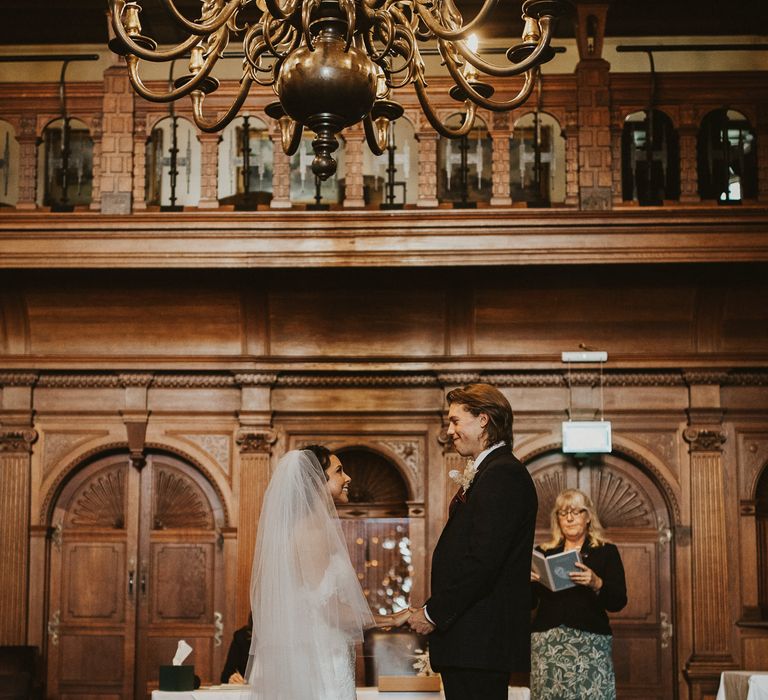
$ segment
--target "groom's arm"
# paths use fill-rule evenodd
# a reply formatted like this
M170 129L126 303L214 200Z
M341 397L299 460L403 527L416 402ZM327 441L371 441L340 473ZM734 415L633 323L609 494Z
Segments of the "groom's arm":
M509 469L499 466L476 484L470 499L463 507L468 509L468 545L452 564L452 575L448 583L435 591L426 604L426 613L439 629L447 629L468 608L491 592L510 550L516 547L531 548L526 533L530 533L536 516L536 505L535 494L522 468Z

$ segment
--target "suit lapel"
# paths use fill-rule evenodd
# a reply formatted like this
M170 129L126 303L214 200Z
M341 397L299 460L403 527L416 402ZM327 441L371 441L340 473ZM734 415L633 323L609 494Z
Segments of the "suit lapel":
M487 466L497 457L504 453L499 451L506 449L508 445L502 445L487 454L480 464L473 480L470 486L464 495L463 501L457 505L449 515L446 524L451 521L467 501L475 485L481 477Z

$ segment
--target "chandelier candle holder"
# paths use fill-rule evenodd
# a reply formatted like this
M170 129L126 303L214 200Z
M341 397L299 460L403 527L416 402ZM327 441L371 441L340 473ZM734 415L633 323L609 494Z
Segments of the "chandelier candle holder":
M508 65L500 66L485 61L469 39L488 19L500 0L486 0L472 21L465 23L453 0L202 0L199 20L188 20L170 0L161 0L174 22L189 36L175 47L159 49L155 41L142 35L139 1L109 0L114 36L109 43L111 49L126 58L130 82L138 94L151 102L170 102L188 95L192 98L194 123L204 132L220 131L237 115L254 83L272 88L278 99L265 107L266 115L279 121L283 149L288 156L297 152L305 127L314 133L312 170L323 181L336 172L334 152L338 147L337 135L345 128L362 121L368 146L376 156L385 152L389 124L404 113L401 105L390 99L391 92L412 84L427 120L438 133L449 138L461 138L471 131L478 107L494 111L508 111L524 103L532 92L538 67L555 56L550 44L557 19L567 10L566 0L526 0L521 7L525 23L521 43L507 50ZM229 109L219 119L206 118L203 109L205 96L218 89L219 83L210 73L232 38L242 42L243 70L239 89ZM455 83L449 94L464 105L461 126L451 129L440 120L428 97L423 52L435 43L440 59ZM189 55L189 73L175 80L169 91L157 92L145 85L140 75L140 61L165 62ZM524 76L516 96L504 101L493 100L494 87L479 80L480 73L496 77Z

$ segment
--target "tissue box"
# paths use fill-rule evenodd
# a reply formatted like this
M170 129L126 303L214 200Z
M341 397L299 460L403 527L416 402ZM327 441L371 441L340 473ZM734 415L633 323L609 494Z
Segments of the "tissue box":
M161 665L159 669L159 690L166 691L188 691L194 689L194 665Z

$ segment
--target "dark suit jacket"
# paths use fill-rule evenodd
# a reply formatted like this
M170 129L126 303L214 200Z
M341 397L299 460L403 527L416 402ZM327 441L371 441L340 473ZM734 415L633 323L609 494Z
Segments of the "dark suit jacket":
M428 637L432 668L453 667L522 672L530 670L530 608L531 598L530 569L538 502L533 482L525 467L512 455L510 447L505 445L491 452L483 461L466 495L466 501L457 505L446 524L433 554L431 578L431 597L426 604L428 616L436 623L436 630Z

